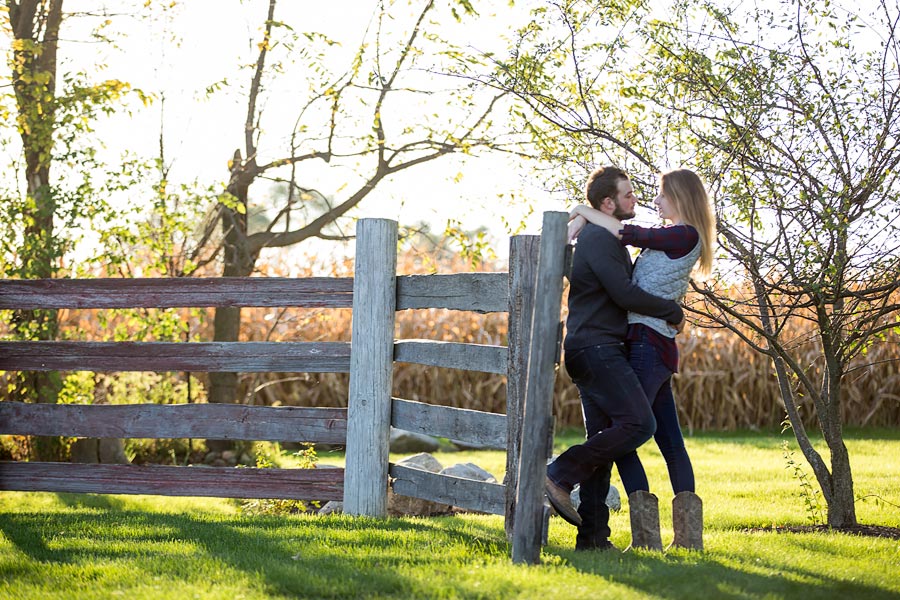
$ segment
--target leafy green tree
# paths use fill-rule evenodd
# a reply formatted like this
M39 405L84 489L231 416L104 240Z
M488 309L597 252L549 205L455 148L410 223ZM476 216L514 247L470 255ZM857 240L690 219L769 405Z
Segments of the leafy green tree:
M9 222L21 221L20 237L17 241L17 260L10 270L22 277L49 278L55 275L62 252L61 241L54 233L57 200L51 187L50 172L54 142L56 101L56 61L57 43L62 16L62 0L48 2L6 2L7 28L13 39L12 55L9 64L15 97L16 121L21 138L25 162L24 173L26 190L23 199L11 203L5 212ZM14 332L23 339L51 340L56 338L58 331L57 312L50 310L16 311L12 323ZM54 403L62 383L57 372L20 372L15 383L16 398ZM36 456L52 458L59 454L58 441L38 439L35 444Z
M0 263L4 276L22 278L54 278L64 272L63 259L72 247L75 230L107 207L95 188L90 173L97 165L92 145L83 143L83 136L91 130L91 122L102 113L111 111L114 103L129 87L116 79L92 84L84 73L59 71L57 58L61 31L65 20L61 0L7 0L0 9L0 27L10 43L7 58L7 75L13 94L0 97L0 107L6 123L13 124L18 135L21 158L12 168L14 175L3 184L4 209L0 215L4 233L0 238ZM58 316L55 310L23 310L14 312L11 321L12 333L20 339L51 340L58 336ZM12 396L22 400L54 403L62 385L59 374L53 372L19 372L13 384ZM58 440L38 439L34 445L35 457L47 459L58 458L62 449ZM66 169L71 178L63 184L55 172L57 168Z
M521 31L508 60L500 61L489 82L520 97L523 114L546 157L560 167L560 186L576 195L588 167L600 161L617 161L633 170L646 191L662 165L686 165L704 174L715 194L722 253L719 278L693 285L705 303L693 308L703 324L730 329L773 361L788 422L825 498L830 526L856 524L854 488L849 456L843 440L841 411L844 381L860 374L849 366L900 323L900 232L897 169L900 158L900 45L897 38L898 8L882 1L864 19L850 3L793 2L766 10L737 6L726 11L707 1L675 1L661 20L646 2L571 2L538 8L533 21ZM829 450L830 462L810 442L803 413L812 414ZM813 340L819 350L816 360L804 362L797 348ZM728 292L741 280L751 292L738 300ZM790 333L805 329L786 325L801 322L810 334L798 339Z
M791 428L816 477L828 508L827 522L833 526L856 525L855 500L850 458L843 440L841 408L845 381L859 372L849 364L900 324L900 234L900 203L898 197L900 79L898 73L900 46L895 29L900 12L883 2L875 16L854 14L855 7L800 2L789 14L761 10L753 15L761 34L750 44L740 33L736 16L705 8L706 30L702 37L661 25L650 30L656 64L674 74L669 88L648 88L647 96L668 109L700 166L718 190L722 247L730 263L739 265L753 292L739 303L725 294L721 280L694 287L708 301L702 316L714 324L755 333L744 340L772 358ZM813 364L804 363L795 349L808 340L792 338L785 326L795 320L807 321L820 351ZM802 417L805 410L814 414L831 456L829 463L811 444Z

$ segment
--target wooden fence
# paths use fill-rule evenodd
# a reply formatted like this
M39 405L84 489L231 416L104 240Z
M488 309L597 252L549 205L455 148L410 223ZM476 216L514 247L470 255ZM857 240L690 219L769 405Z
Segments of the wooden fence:
M347 514L385 516L389 481L395 493L505 516L515 562L538 563L545 512L543 493L545 465L551 449L551 406L554 371L559 359L560 308L565 247L566 213L551 212L544 215L542 236L516 236L511 239L509 272L396 276L397 222L381 219L363 219L358 222L355 274L353 278L270 278L31 280L0 280L0 309L231 307L287 307L352 308L352 343L340 342L0 342L0 370L87 371L350 372L349 409L220 405L58 405L0 402L0 434L102 438L193 438L346 444L346 469L210 469L185 467L18 462L0 461L0 490L332 500L342 500ZM405 362L507 375L507 415L432 405L390 396L393 362ZM504 484L480 482L388 464L390 426L508 451ZM420 340L393 340L396 310L432 308L509 314L508 347Z

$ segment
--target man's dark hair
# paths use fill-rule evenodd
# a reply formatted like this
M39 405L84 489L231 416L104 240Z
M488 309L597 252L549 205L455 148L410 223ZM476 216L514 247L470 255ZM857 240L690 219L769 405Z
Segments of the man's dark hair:
M604 166L596 169L589 176L586 185L585 192L586 198L593 208L599 209L604 198L609 197L615 200L618 192L618 183L622 180L628 180L629 178L626 172L614 166Z

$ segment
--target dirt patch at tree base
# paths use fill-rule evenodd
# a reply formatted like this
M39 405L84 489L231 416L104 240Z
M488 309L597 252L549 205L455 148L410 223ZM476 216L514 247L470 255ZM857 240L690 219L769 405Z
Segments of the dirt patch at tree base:
M755 527L744 528L742 531L751 533L760 532L791 533L798 533L831 532L870 537L877 537L900 540L900 528L886 526L858 524L860 525L841 527L830 527L827 525L807 525Z

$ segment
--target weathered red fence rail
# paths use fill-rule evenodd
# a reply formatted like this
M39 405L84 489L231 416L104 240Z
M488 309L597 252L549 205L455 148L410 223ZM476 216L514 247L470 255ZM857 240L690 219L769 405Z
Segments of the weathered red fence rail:
M0 370L312 372L350 372L349 409L208 405L53 405L0 402L0 434L114 438L190 438L289 441L347 444L347 469L212 469L179 467L0 462L0 490L344 500L345 513L384 516L388 474L395 492L507 517L507 529L514 538L513 559L522 562L538 562L541 538L543 467L549 454L550 407L554 361L559 349L558 322L565 243L565 213L545 213L543 237L518 236L511 239L509 272L413 276L395 276L397 223L377 218L359 221L355 278L306 278L131 279L0 281L0 309L235 307L281 307L353 308L353 342L202 342L198 343L124 342L0 342ZM391 375L394 361L507 375L507 415L432 405L391 397ZM422 472L387 463L390 426L507 450L507 473L502 485ZM393 338L395 311L420 308L509 313L508 347Z
M344 469L223 469L158 466L73 464L65 463L27 463L7 462L2 465L3 480L14 481L15 485L5 489L77 493L140 494L242 498L274 497L307 500L311 498L322 500L338 500L342 498Z
M244 439L286 442L301 440L325 443L343 444L346 440L346 408L272 407L215 404L190 404L160 405L156 404L118 405L35 404L16 402L0 402L0 434L52 436L66 430L66 436L97 438L187 438L210 439Z
M94 371L103 372L126 371L170 371L297 372L349 372L350 360L350 342L203 342L181 343L157 342L49 342L0 342L0 370L55 371Z

